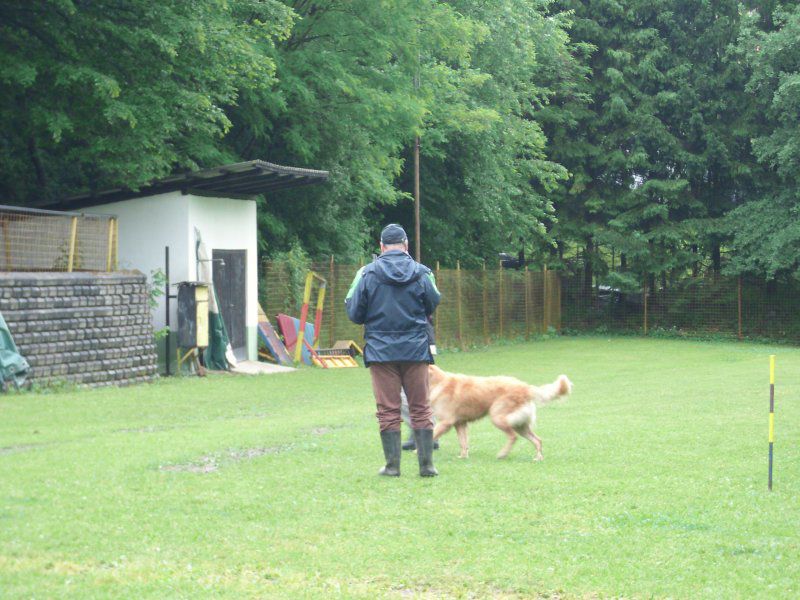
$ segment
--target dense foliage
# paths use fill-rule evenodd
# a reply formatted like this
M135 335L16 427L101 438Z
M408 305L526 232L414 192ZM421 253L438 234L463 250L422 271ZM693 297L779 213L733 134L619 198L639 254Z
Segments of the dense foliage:
M769 0L665 0L659 3L640 0L210 0L148 2L144 0L11 0L0 4L0 185L4 203L35 204L89 190L126 186L134 188L170 172L256 158L331 171L329 184L285 191L260 199L259 224L262 248L267 255L300 247L313 256L333 253L347 260L372 251L379 227L390 219L413 229L412 152L416 136L421 140L422 258L476 265L524 245L536 261L583 269L587 287L599 281L635 290L645 278L662 287L681 275L706 271L754 274L770 278L795 274L800 266L798 171L800 159L800 9Z
M260 50L289 33L293 13L276 0L243 1L228 4L214 1L78 0L9 1L0 4L0 190L4 203L34 203L94 188L135 187L177 169L217 164L233 156L222 139L232 125L225 106L235 103L241 88L268 89L274 82L275 63Z
M791 10L778 9L770 20L770 27L766 30L760 27L759 14L750 14L743 29L739 47L740 56L749 64L751 74L746 89L753 99L753 154L768 170L750 200L730 213L728 221L733 236L732 243L733 255L732 270L764 274L770 278L782 274L797 274L800 269L800 5Z

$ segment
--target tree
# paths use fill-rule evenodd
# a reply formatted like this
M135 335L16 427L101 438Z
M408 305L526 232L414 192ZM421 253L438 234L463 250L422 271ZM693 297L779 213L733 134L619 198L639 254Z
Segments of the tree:
M450 97L436 98L423 134L424 154L423 188L425 192L424 214L427 235L422 238L428 252L452 265L456 260L475 265L484 259L495 262L499 251L518 250L520 241L536 251L550 243L546 225L554 219L553 206L547 194L568 174L562 166L548 159L545 150L547 139L535 115L546 106L553 92L547 85L547 65L570 65L572 60L567 50L567 37L562 16L547 17L546 4L538 1L499 0L489 3L466 1L452 3L463 15L483 25L485 34L472 50L469 68L461 76L460 96L454 103ZM459 107L474 107L471 112Z
M0 183L4 202L27 204L80 192L121 186L134 188L176 170L216 164L232 156L221 140L232 125L224 107L235 104L242 87L267 93L274 82L275 63L259 51L289 34L293 17L291 10L276 0L238 0L229 4L212 0L150 2L145 0L45 0L38 2L12 0L0 4Z
M770 278L800 274L800 137L800 6L787 9L777 8L774 12L751 10L740 40L739 51L752 71L746 89L755 98L753 152L767 170L751 200L744 203L730 214L728 224L733 235L733 257L729 271L735 273L749 273Z
M546 19L540 1L479 3L471 1L403 0L345 2L296 2L291 5L300 18L291 36L270 52L277 66L277 94L272 102L245 93L234 117L235 149L245 157L266 156L274 160L329 169L332 173L332 184L267 199L262 208L262 228L271 248L283 249L299 238L312 254L361 255L373 246L382 222L395 220L412 227L410 150L416 134L422 137L423 256L453 262L457 259L475 263L508 248L509 238L543 236L542 224L553 210L542 192L566 172L545 157L542 128L531 117L547 94L536 82L539 57L562 52L567 37L558 19Z
M556 200L560 222L554 233L563 240L582 245L585 282L588 288L596 271L603 276L608 268L598 249L613 248L631 273L616 275L614 284L634 288L646 276L673 273L692 268L704 252L718 257L722 240L720 221L749 186L749 145L744 117L747 113L743 71L727 50L739 32L738 4L733 0L676 0L654 3L637 0L589 2L570 0L557 3L557 9L575 12L570 32L591 73L578 88L582 93L557 97L557 108L544 115L545 131L552 139L552 159L565 165L573 176L557 193Z

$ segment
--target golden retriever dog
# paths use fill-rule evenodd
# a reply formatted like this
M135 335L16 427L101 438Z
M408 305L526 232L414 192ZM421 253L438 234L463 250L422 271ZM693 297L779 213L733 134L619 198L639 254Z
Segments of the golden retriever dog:
M451 428L455 426L461 448L460 458L467 458L469 449L467 428L468 423L479 419L488 414L494 425L508 435L508 440L496 458L505 458L511 450L519 434L536 445L536 461L542 460L542 441L532 432L536 419L536 405L542 405L558 397L568 395L572 389L572 383L565 375L561 375L552 383L538 387L530 385L516 378L503 376L481 377L446 372L431 364L429 368L430 386L430 400L433 412L437 420L433 436L435 441Z

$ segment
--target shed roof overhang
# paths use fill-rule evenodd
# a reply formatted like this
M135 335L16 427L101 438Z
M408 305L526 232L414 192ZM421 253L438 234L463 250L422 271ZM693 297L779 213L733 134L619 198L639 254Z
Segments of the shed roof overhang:
M154 181L138 190L119 188L74 196L48 205L48 208L69 209L76 209L130 199L176 191L186 194L232 198L249 198L267 192L324 182L329 178L329 171L316 170L285 166L259 160L254 160L173 175Z

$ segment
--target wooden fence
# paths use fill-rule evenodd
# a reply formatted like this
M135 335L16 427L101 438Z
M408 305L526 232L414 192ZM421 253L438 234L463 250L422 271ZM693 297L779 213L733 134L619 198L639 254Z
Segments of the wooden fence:
M486 267L480 270L461 269L458 263L455 268L441 268L437 263L433 268L442 299L434 320L437 345L441 347L465 347L488 344L495 339L526 338L561 327L561 288L558 273L548 271L538 272L524 270L516 271ZM327 280L327 289L323 314L320 343L325 347L340 339L363 340L362 327L350 323L345 312L344 299L360 264L339 264L331 256L328 261L311 263L310 268ZM260 276L260 295L262 307L270 318L280 312L295 316L299 315L305 273L304 269L293 269L288 263L264 261Z

